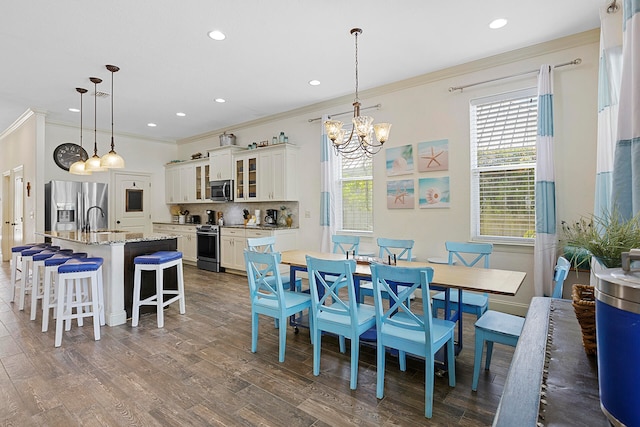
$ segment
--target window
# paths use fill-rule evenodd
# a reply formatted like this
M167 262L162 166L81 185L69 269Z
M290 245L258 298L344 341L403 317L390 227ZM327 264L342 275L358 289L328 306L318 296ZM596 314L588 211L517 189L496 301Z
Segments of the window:
M470 108L471 120L471 184L472 238L476 240L485 240L507 243L532 243L535 236L535 175L537 127L537 96L535 88L485 98L472 100Z
M356 159L347 159L341 155L336 158L336 171L337 175L336 190L336 215L338 230L349 232L373 232L373 204L372 200L373 192L373 163L371 158L363 157ZM345 139L349 137L350 129L346 129Z

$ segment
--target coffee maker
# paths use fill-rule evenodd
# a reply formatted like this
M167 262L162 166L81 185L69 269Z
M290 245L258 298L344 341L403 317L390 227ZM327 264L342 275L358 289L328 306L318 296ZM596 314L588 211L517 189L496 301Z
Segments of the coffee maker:
M267 209L266 212L265 220L265 224L270 225L277 225L277 217L278 211L275 209Z
M216 211L212 210L206 210L207 218L207 224L216 224L217 222L217 220Z

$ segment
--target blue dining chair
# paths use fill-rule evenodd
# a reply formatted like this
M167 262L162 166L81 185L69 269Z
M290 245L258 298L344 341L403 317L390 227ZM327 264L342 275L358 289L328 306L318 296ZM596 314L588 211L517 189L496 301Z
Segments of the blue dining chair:
M341 354L345 352L345 336L351 340L351 365L350 388L355 391L357 384L360 335L375 326L375 312L373 306L357 303L353 281L353 276L356 266L355 260L324 260L306 256L307 266L311 291L312 334L313 352L313 372L315 376L319 376L322 331L338 335ZM325 280L327 274L338 279Z
M385 261L401 260L408 261L412 261L412 251L414 244L414 240L382 238L378 238L377 242L379 249L378 257ZM371 282L365 282L360 284L360 300L363 301L365 296L373 296L373 288Z
M346 253L358 255L359 250L360 236L342 235L332 235L333 249L333 253L337 253L346 254Z
M486 353L485 370L489 370L494 342L515 347L521 334L525 319L511 314L488 310L475 322L475 343L474 366L472 385L472 390L477 391L483 352L485 344L487 349ZM554 278L555 284L552 298L561 298L563 283L567 276L570 266L570 262L560 255L557 261L554 271Z
M411 268L372 264L371 269L376 317L377 341L377 376L376 397L382 399L384 395L385 349L390 348L399 350L399 360L401 372L406 370L406 352L425 358L425 417L432 418L435 369L435 354L446 345L449 386L455 387L455 375L454 322L432 317L430 299L429 284L433 277L433 269L428 267L418 268ZM420 312L416 308L419 304L409 305L409 300L415 291L421 292L423 303ZM389 303L386 309L383 303L383 293L388 295Z
M552 295L552 298L562 299L563 295L563 285L568 275L569 269L570 271L571 264L565 257L560 256L557 261L554 271L554 277L553 279L555 283L554 288Z
M295 292L284 289L278 267L281 259L281 254L277 252L263 253L245 249L244 253L250 293L252 324L252 338L251 351L255 353L257 349L259 318L260 314L272 317L277 320L280 325L286 325L288 317L311 307L311 298L309 294ZM285 357L287 327L279 327L279 362L283 362Z
M275 236L266 236L268 237L252 238L247 238L247 247L250 251L254 251L264 253L270 253L275 252L275 246L276 240ZM290 285L290 274L281 274L281 279L284 287L289 289ZM301 279L296 279L295 287L296 291L300 292L302 284Z
M489 257L494 249L492 243L476 243L454 242L448 241L444 243L449 253L448 260L449 265L459 262L466 267L474 267L479 264L485 268L489 268ZM462 291L462 312L476 315L477 320L488 308L488 295L474 292ZM432 296L433 304L433 314L437 318L439 308L445 310L445 292L439 292ZM449 308L454 311L458 311L458 292L450 292L450 301Z

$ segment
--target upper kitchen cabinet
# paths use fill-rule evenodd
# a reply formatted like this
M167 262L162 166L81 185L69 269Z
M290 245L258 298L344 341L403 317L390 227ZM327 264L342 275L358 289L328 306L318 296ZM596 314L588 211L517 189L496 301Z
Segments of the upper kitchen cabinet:
M298 200L298 195L297 184L298 180L297 167L298 147L285 144L281 144L270 147L262 148L259 151L258 188L260 201L277 201Z
M165 169L165 202L170 204L187 203L196 203L209 201L210 193L209 180L210 182L210 165L208 159L200 159L192 161L184 162L167 165Z
M242 155L236 154L234 157L235 185L236 189L235 200L238 201L258 201L258 173L259 167L258 160L258 156L255 150L251 150L247 153L243 153Z
M236 146L226 146L217 148L208 151L210 168L210 180L227 180L234 179L233 172L233 158L234 154L246 150Z

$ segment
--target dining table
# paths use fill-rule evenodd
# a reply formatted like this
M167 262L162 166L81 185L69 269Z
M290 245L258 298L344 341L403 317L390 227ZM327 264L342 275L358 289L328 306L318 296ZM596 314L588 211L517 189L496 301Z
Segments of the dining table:
M526 276L525 272L497 269L490 269L417 261L406 261L363 256L356 256L356 268L353 274L355 294L359 298L360 281L371 281L371 262L377 262L390 263L399 267L431 267L434 272L432 281L429 285L430 290L445 292L445 318L457 323L457 330L456 355L462 350L462 325L463 317L461 311L450 309L450 294L452 290L458 292L458 301L462 300L462 290L508 296L514 296L518 291ZM281 263L289 266L291 290L295 290L296 276L298 272L307 271L306 256L330 260L345 260L354 255L301 250L286 250L281 253Z

